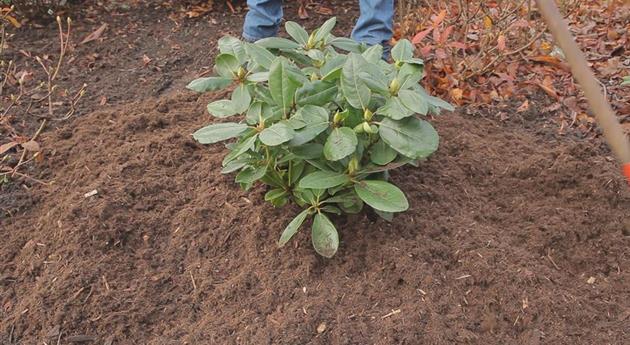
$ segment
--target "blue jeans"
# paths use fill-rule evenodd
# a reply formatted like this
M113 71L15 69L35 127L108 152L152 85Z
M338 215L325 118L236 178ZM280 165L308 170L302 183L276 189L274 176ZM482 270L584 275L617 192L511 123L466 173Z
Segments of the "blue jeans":
M394 0L359 0L360 8L360 15L352 32L351 36L355 41L365 43L369 45L380 44L385 48L386 55L389 51L389 47L388 43L392 36L393 32ZM249 10L245 19L242 36L246 40L252 42L263 38L275 36L283 16L282 4L282 0L247 0Z

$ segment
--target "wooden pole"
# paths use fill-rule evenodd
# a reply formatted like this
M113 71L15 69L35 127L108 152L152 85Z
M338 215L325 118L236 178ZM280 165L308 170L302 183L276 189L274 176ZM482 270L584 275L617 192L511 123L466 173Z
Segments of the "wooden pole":
M623 167L624 174L630 184L630 144L611 107L601 89L598 81L589 66L582 52L577 45L556 5L554 0L537 0L537 5L557 43L563 51L567 61L575 78L581 86L599 125L602 129L604 136L612 151Z

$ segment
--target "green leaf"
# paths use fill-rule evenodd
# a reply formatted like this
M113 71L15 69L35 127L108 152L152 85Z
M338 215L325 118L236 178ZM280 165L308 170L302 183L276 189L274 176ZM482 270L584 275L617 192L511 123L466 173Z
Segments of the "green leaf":
M222 164L225 167L229 163L251 149L254 148L258 135L255 135L235 145L230 153L224 157Z
M290 222L284 230L278 242L278 246L281 247L285 245L297 232L301 226L304 222L310 211L308 209L303 211Z
M391 147L403 155L412 159L421 159L427 157L437 150L439 142L439 137L436 131L428 122L413 117L409 117L402 120L398 121L387 118L384 118L380 124L379 133L382 139Z
M300 188L311 189L325 189L335 187L346 183L351 180L347 174L330 171L317 171L303 177L298 184Z
M394 214L391 212L387 212L375 209L374 208L375 213L386 221L388 222L392 222Z
M275 199L281 198L287 195L287 191L283 189L277 188L269 190L264 197L265 201L271 201Z
M260 139L263 144L270 146L276 146L286 142L290 140L294 137L295 133L293 129L285 122L279 122L274 124L270 127L264 129L260 134Z
M346 127L334 128L326 142L324 148L324 155L327 160L336 161L346 157L354 152L355 152L358 141L355 132L350 128Z
M316 159L322 157L323 153L323 145L315 143L310 143L300 146L296 147L291 150L298 158L309 160L310 159Z
M245 61L246 56L245 55L245 50L242 42L238 39L234 37L230 36L224 36L218 40L218 46L221 53L229 54L235 56L239 61L242 65Z
M305 29L303 27L296 23L292 21L287 21L285 25L285 28L288 34L297 42L302 45L306 45L306 44L308 40L309 36Z
M428 111L428 103L423 95L413 90L399 90L398 96L403 105L407 108L414 112L422 115L426 115Z
M239 170L249 163L248 162L247 160L242 160L238 159L232 161L225 165L225 166L221 171L222 174L228 174L233 172Z
M368 107L370 100L370 90L365 83L360 77L360 73L362 70L362 66L367 65L367 61L360 55L355 53L350 53L349 56L342 69L341 80L341 85L342 91L349 104L354 107L360 109L364 109Z
M193 138L202 144L210 144L229 139L237 136L243 132L248 128L246 124L232 123L220 123L218 124L212 124L202 128L193 133Z
M321 27L317 29L314 35L314 41L317 42L324 40L330 33L336 24L336 17L333 17L324 22Z
M189 83L186 87L187 88L193 91L200 92L204 92L218 90L223 89L232 84L233 80L232 78L214 77L209 77L205 78L199 78Z
M214 67L216 72L221 76L227 78L234 78L238 70L241 65L239 61L234 55L228 54L222 53L224 54L219 54L216 58Z
M275 60L270 69L269 82L269 88L273 99L283 110L285 115L293 105L294 98L296 89L300 86L298 83L289 77L289 72L287 66L289 62L283 58Z
M393 161L397 157L397 152L390 147L381 139L374 144L371 149L370 156L370 160L374 163L378 165L385 165Z
M387 100L385 104L376 111L377 114L383 115L395 120L399 120L413 115L413 111L404 106L403 105L399 97L392 97Z
M329 213L333 213L339 215L343 214L342 213L340 209L334 206L330 205L327 205L319 209L323 212Z
M355 184L354 189L358 196L367 204L377 210L388 212L401 212L407 210L409 206L408 202L403 192L397 187L387 182L378 180L365 180Z
M264 166L250 167L246 168L239 173L236 177L235 181L238 183L250 184L260 179L265 175L267 170L267 165L262 165Z
M397 78L401 86L400 89L408 89L413 87L417 85L423 76L423 68L417 65L409 64L403 64L398 73Z
M360 77L365 83L369 89L384 96L389 97L390 95L389 88L386 82L387 79L380 69L376 64L368 64L365 69L359 73Z
M624 75L623 80L621 84L622 86L629 85L630 85L630 76L625 76Z
M377 63L383 56L383 48L381 45L377 44L372 46L366 50L361 54L368 62L373 63Z
M273 62L277 58L273 54L266 49L262 47L251 43L245 44L245 49L247 53L253 61L264 68L268 70Z
M339 78L341 74L341 70L347 59L347 56L343 55L338 55L325 62L323 66L320 69L320 73L323 78L322 79L326 81L334 80Z
M312 105L323 106L333 101L338 91L336 84L323 81L306 82L303 86L296 91L296 100L298 105Z
M336 48L350 52L359 53L361 53L361 44L357 42L352 39L343 37L334 37L330 42L330 44Z
M269 77L269 72L256 72L258 73L253 73L248 75L246 78L248 81L256 83L268 81Z
M239 114L244 113L249 108L251 100L251 96L248 89L246 85L240 84L233 92L231 97L233 109Z
M256 41L254 44L267 49L295 49L300 48L300 45L297 43L288 39L277 37L270 37L266 38Z
M413 53L414 49L412 44L409 40L405 39L400 39L397 43L392 49L391 52L392 58L396 61L402 61L413 58Z
M314 105L309 104L302 107L298 109L294 115L289 119L289 125L294 129L300 129L304 127L309 124L314 124L328 122L328 111L321 107Z
M316 61L323 61L325 60L325 56L323 52L317 49L311 49L307 51L306 52L307 56Z
M218 100L208 104L207 109L210 114L216 117L221 118L235 115L237 112L236 108L232 101L228 100Z
M417 90L419 93L423 95L425 100L431 105L435 107L443 109L449 111L453 111L455 110L454 106L447 102L439 98L429 95L423 88L419 87Z
M302 145L312 140L325 130L329 128L328 112L324 109L316 106L306 106L297 111L296 116L299 116L299 121L306 123L306 126L295 132L295 136L289 143L290 146L297 146Z
M312 243L314 248L317 253L327 258L333 257L337 251L339 244L339 237L336 229L328 217L320 213L315 215L312 227Z

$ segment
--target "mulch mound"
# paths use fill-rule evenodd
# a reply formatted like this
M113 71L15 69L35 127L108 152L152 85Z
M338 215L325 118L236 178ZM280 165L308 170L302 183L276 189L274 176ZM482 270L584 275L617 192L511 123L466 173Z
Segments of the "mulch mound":
M307 226L282 250L275 245L281 231L298 210L291 207L276 209L263 201L264 188L244 192L219 170L225 150L221 145L201 146L189 134L211 120L205 111L206 97L183 93L93 112L43 136L44 147L54 148L42 168L53 185L32 187L28 203L18 214L0 219L0 291L0 344L62 343L127 344L513 344L559 344L628 343L630 315L630 192L601 143L573 141L533 132L520 126L481 117L448 113L433 120L442 137L441 150L418 168L407 167L393 173L393 181L406 191L412 208L388 223L365 214L335 218L342 239L338 254L331 260L321 258L312 250Z

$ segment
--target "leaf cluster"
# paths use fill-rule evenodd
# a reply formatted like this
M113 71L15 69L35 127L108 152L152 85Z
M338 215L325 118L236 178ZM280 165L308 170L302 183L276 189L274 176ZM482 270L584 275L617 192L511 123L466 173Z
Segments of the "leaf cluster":
M407 210L408 202L403 192L389 181L389 170L424 159L437 150L439 139L437 132L423 117L430 113L439 113L440 109L452 110L451 105L428 94L419 84L423 74L423 61L413 56L413 47L409 41L401 39L391 52L394 64L382 60L383 48L378 45L367 47L350 39L331 35L336 19L331 18L311 34L294 22L286 22L286 30L292 39L273 37L251 43L243 42L233 37L223 37L218 42L220 53L216 58L214 68L216 75L195 80L187 86L191 90L205 92L228 88L232 89L231 98L212 101L206 109L216 118L239 116L240 121L215 123L199 129L192 136L202 144L210 144L234 138L227 146L229 150L222 163L222 173L236 173L235 181L247 190L260 181L269 187L264 198L278 208L292 202L305 209L290 222L280 237L279 246L286 244L308 218L313 217L311 238L315 249L321 256L332 257L338 249L339 235L328 214L359 213L366 204L387 220L391 220L394 213Z

